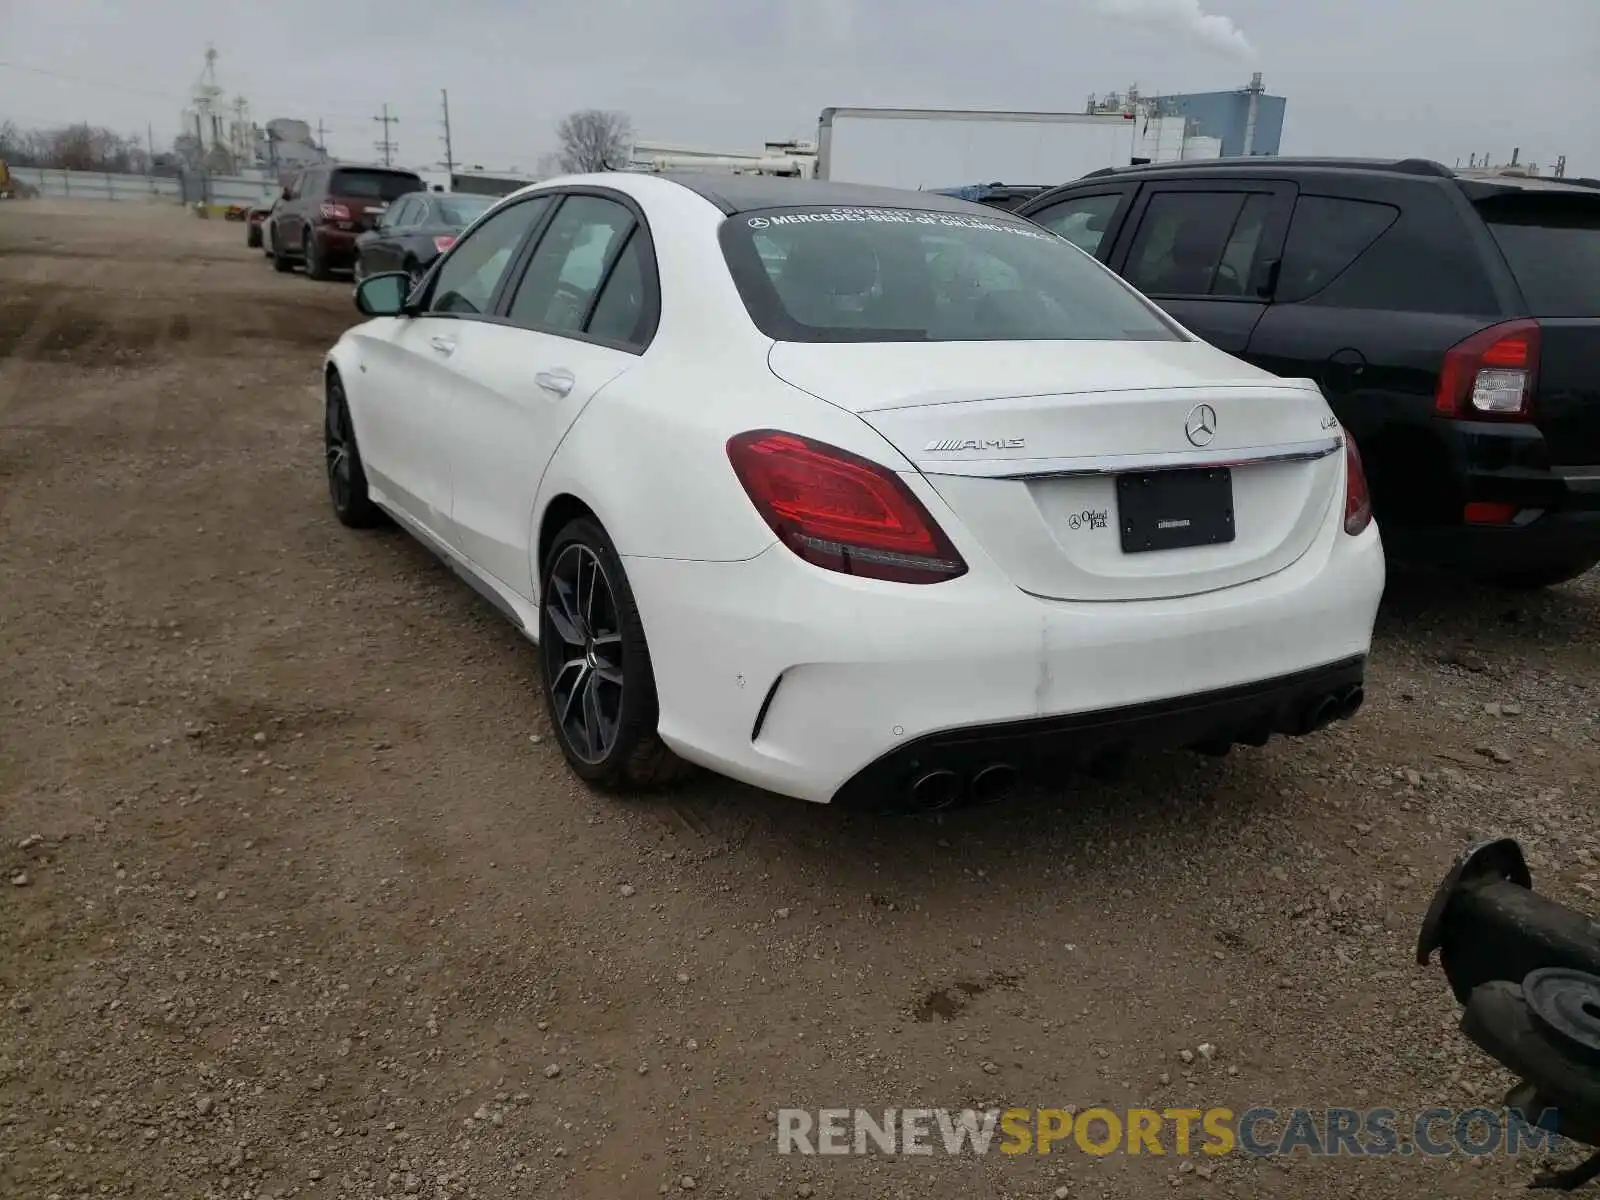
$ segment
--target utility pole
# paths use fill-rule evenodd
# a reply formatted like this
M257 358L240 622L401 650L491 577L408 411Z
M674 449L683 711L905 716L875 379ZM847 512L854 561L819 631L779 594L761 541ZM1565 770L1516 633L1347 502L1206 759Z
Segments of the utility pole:
M454 162L450 119L447 90L441 89L443 116L443 138L446 157L443 165L451 182L449 186L453 189Z
M323 119L319 118L317 126L318 137L317 142L319 148L326 152L325 125Z
M147 148L149 159L146 174L154 174L155 164L155 154L153 142L153 128L151 124L147 122Z
M384 103L381 116L374 116L373 120L382 124L383 130L383 139L373 145L383 153L385 167L392 166L392 154L399 146L389 138L389 127L394 124L398 124L398 118L389 116L387 103Z

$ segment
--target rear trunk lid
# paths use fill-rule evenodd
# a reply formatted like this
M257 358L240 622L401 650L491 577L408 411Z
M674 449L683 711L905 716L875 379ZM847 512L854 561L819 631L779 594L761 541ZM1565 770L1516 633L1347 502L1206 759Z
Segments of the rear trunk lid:
M1540 332L1532 418L1544 436L1553 465L1600 465L1600 190L1548 185L1495 188L1476 204L1522 293L1528 314L1538 321Z
M1080 600L1135 600L1196 594L1242 584L1287 568L1308 550L1342 491L1341 431L1315 385L1278 379L1199 342L1008 342L817 344L779 342L769 354L772 372L793 385L858 414L918 468L992 560L1023 590L1043 597Z

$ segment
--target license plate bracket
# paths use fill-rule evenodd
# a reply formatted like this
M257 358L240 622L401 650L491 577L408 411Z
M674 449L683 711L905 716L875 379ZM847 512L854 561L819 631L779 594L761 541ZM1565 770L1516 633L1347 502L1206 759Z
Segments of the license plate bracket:
M1231 468L1213 467L1125 474L1117 477L1116 484L1122 552L1137 553L1231 543L1236 535Z

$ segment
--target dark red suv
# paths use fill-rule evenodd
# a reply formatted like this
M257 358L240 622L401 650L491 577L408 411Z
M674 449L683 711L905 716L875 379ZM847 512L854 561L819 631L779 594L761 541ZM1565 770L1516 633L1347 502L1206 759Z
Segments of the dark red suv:
M323 164L305 169L286 186L267 222L265 237L267 253L279 271L288 272L299 262L310 279L327 279L332 269L353 267L355 259L355 241L360 234L372 228L391 201L408 193L427 190L423 180L413 172L381 167Z

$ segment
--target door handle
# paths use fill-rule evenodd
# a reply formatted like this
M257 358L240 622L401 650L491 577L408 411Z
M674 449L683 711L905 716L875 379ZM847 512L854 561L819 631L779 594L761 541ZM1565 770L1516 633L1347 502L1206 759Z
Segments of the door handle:
M443 355L448 356L452 354L456 347L456 340L443 336L434 336L430 338L430 343L435 351Z
M559 369L551 371L542 371L536 374L535 381L540 388L557 396L565 396L570 393L575 384L575 378L570 371L563 369Z

